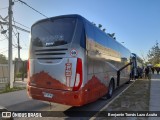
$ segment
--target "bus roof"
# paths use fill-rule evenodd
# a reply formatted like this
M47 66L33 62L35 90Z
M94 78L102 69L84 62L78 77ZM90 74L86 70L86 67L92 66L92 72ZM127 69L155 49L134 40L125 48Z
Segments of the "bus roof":
M56 19L65 18L69 17L74 18L84 19L87 20L85 18L80 15L76 14L71 14L67 15L64 15L56 16L44 19L39 20L35 22L32 26L32 28L35 24L49 20Z
M40 21L35 22L32 26L32 27L38 23L44 22L45 21L54 19L67 18L68 17L81 19L84 21L82 22L87 22L88 23L94 27L97 28L95 29L100 31L100 29L96 26L94 25L89 21L85 18L80 15L76 14L69 14L67 15L62 15L48 18L39 20ZM116 40L111 37L106 33L104 31L105 36L106 35L111 39L117 43L122 47L123 46L123 48L130 52L130 50L124 46ZM101 32L102 32L102 31L101 30Z

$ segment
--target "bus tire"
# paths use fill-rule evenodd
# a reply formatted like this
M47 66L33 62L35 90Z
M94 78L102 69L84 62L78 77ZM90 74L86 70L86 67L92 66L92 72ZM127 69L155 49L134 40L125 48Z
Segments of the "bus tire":
M109 84L108 93L107 94L107 98L111 98L113 94L114 88L114 81L112 79Z

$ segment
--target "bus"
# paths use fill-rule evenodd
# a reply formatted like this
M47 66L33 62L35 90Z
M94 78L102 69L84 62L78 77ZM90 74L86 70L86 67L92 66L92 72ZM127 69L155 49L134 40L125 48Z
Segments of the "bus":
M130 80L131 64L131 52L121 44L83 17L79 15L64 15L40 20L33 24L31 28L31 36L29 52L28 67L28 76L27 91L29 96L34 99L58 103L73 106L81 106L93 102L102 97L106 97L108 98L112 97L113 91L118 87Z
M132 66L131 70L132 72L131 71L132 77L132 79L142 78L143 77L143 73L144 65L143 61L137 54L133 53L131 53L131 56L133 57L131 57L133 61L132 62Z

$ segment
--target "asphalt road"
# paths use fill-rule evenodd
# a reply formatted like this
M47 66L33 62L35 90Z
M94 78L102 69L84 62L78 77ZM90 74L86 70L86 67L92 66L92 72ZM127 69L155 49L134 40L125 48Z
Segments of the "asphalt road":
M59 104L55 103L51 103L45 102L40 101L26 98L27 96L25 89L22 93L21 93L25 99L21 101L23 102L12 105L7 106L7 109L10 111L50 111L50 113L56 112L57 114L55 115L57 118L61 116L64 116L60 118L63 119L63 118L68 119L75 119L75 115L80 117L79 118L80 119L89 119L93 116L99 111L112 100L124 90L129 85L133 83L131 81L130 84L125 84L116 90L115 91L111 99L106 99L108 100L102 99L102 98L96 101L86 105L79 107L75 107ZM85 117L83 115L85 113L86 116ZM19 97L21 97L20 94ZM82 118L80 116L83 116ZM46 118L44 119L46 120ZM58 111L60 112L57 112Z

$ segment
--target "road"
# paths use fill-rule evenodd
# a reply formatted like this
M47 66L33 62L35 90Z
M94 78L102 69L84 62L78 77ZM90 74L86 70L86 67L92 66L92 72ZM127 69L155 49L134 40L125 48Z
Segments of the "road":
M11 103L6 105L4 104L5 107L10 111L50 111L51 114L53 110L55 114L55 112L60 111L58 112L59 114L55 117L64 116L60 119L66 118L71 119L75 119L74 116L76 113L79 116L83 116L83 117L79 117L79 119L89 119L93 116L99 111L112 100L124 90L128 85L132 84L132 82L129 84L125 84L116 90L115 91L111 99L106 100L101 98L101 99L98 100L89 104L79 107L74 107L60 104L54 103L50 103L37 100L29 99L27 95L26 90L23 90L18 94L15 93L16 97L22 102L17 103L14 101L14 104L11 104L12 102ZM87 114L87 117L85 117L83 115L84 111L86 116ZM13 99L9 98L7 98L12 100L10 101L13 101ZM5 99L4 102L5 104Z

